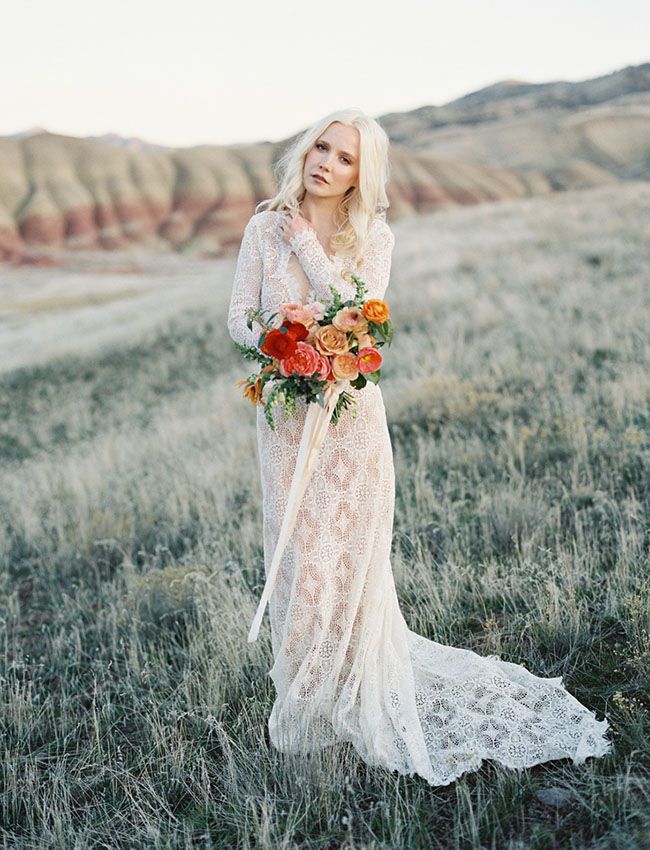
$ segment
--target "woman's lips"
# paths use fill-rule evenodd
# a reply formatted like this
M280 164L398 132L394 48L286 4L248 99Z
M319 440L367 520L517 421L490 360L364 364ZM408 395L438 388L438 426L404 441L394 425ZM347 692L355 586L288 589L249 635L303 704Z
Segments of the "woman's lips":
M327 184L327 181L323 178L318 175L312 175L313 179L317 180L325 184Z

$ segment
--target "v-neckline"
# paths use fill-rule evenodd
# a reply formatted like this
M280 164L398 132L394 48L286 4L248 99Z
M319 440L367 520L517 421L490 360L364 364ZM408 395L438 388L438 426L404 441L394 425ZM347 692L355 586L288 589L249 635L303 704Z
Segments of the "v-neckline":
M318 236L314 228L310 226L310 228L314 233L314 235L316 239L320 245L323 251L323 252L329 261L333 263L335 261L329 255L328 251L327 251L322 242Z
M327 250L326 250L318 236L315 232L316 238L321 246L325 255L330 262L334 263L337 257L336 253L333 258L330 257Z
M302 268L298 257L288 244L284 255L282 279L286 287L289 298L299 303L306 303L316 298L314 287L309 281L309 277ZM303 280L297 279L296 274L301 274L307 282L307 288L304 294L301 291ZM295 257L295 263L300 271L294 272L291 267L292 257ZM339 267L339 258L335 256L334 264Z

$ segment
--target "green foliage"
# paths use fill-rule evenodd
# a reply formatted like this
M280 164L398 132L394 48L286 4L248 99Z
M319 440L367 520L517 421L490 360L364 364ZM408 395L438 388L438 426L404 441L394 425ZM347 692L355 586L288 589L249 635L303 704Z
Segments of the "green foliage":
M239 352L243 354L246 359L257 361L264 365L268 365L274 359L266 355L257 348L253 346L246 345L235 341L233 344Z
M332 319L340 309L342 309L349 302L343 302L341 294L333 285L330 285L330 290L332 294L332 299L327 310L326 311L324 317L324 322L330 323Z
M290 378L274 379L274 384L267 397L264 408L266 420L271 428L275 430L273 419L271 411L278 403L282 404L284 411L287 416L293 415L297 408L297 402L299 398L306 403L316 402L324 406L324 400L323 391L327 382L301 376L295 374ZM273 374L268 373L261 378L268 380L273 380Z
M390 345L393 338L393 326L391 320L381 323L369 322L369 333L376 337L377 340L374 346L378 348L385 344Z
M263 329L267 331L272 328L274 320L278 314L278 312L273 312L261 309L257 309L249 308L246 313L247 317L247 326L249 330L252 330L252 324L255 320Z
M360 277L353 273L352 272L351 277L356 286L354 301L355 305L360 308L367 298L367 287L364 281Z
M344 411L350 409L350 414L354 419L358 413L358 410L352 408L356 403L356 398L346 391L342 391L339 396L332 415L332 422L337 425L343 412Z
M273 408L279 403L284 400L285 395L282 387L278 381L271 389L268 394L264 407L264 412L265 418L269 426L273 431L275 429L272 412Z

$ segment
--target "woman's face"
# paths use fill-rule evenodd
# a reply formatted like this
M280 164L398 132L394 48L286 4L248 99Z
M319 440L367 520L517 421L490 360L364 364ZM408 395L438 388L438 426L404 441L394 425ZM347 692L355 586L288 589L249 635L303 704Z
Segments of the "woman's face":
M318 198L331 198L344 195L350 187L355 186L359 173L359 155L360 135L358 129L333 121L318 138L305 158L303 173L303 181L307 192ZM321 175L325 182L315 178L314 175Z

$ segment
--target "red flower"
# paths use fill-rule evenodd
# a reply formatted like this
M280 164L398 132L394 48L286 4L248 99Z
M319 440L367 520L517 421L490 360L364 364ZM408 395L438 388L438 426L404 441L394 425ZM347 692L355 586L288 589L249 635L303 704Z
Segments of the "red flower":
M286 329L286 332L292 336L297 341L302 341L308 336L308 330L304 324L297 322L293 322L286 320L282 323L281 329Z
M289 332L286 328L271 330L267 332L263 343L260 350L269 356L279 359L283 359L293 354L296 351L297 341L293 334Z

